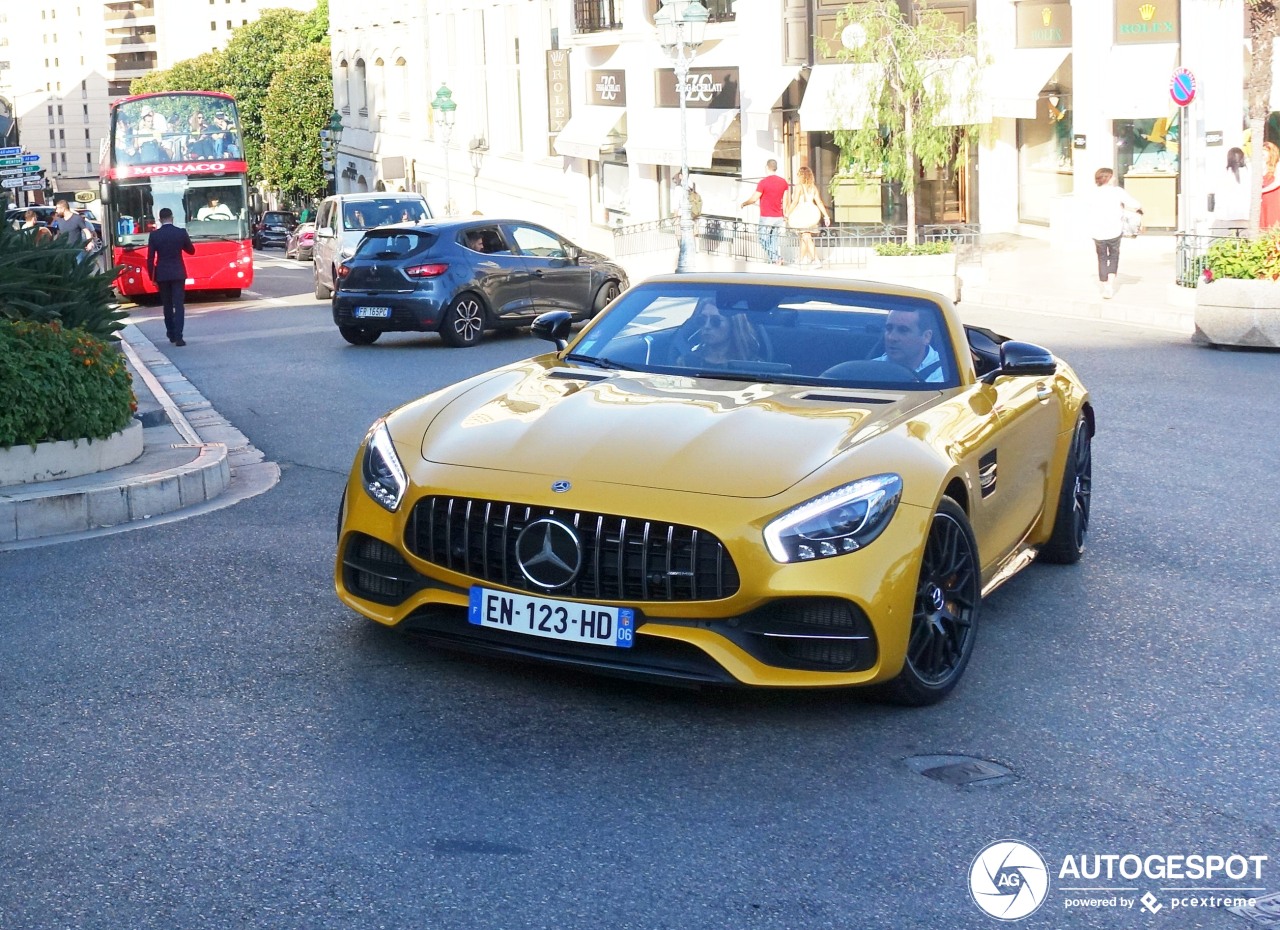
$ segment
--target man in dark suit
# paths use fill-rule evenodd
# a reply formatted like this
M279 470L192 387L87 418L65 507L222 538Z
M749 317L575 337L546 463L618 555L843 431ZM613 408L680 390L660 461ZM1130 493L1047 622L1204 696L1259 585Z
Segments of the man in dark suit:
M162 208L157 215L162 225L149 234L147 257L148 273L157 284L163 305L167 336L175 346L185 346L183 335L185 307L185 287L186 273L183 253L195 255L195 248L186 229L173 225L173 211L168 208Z

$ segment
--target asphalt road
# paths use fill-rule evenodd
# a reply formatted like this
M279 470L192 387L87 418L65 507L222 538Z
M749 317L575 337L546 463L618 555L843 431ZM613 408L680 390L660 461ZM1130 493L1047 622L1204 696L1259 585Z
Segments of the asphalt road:
M1091 548L1077 567L1033 566L988 600L972 665L948 702L921 711L882 707L853 695L677 691L438 652L366 622L337 602L331 582L337 500L355 448L371 420L390 407L475 371L544 349L524 333L488 339L472 350L447 350L435 336L397 335L361 349L344 344L311 289L305 267L262 267L250 301L191 305L184 348L167 350L186 376L283 471L275 490L232 507L175 524L0 556L0 928L638 928L988 928L1000 925L969 899L969 866L987 843L1008 838L1032 845L1047 862L1052 886L1025 928L1239 928L1255 925L1219 907L1175 907L1175 899L1223 896L1163 889L1216 886L1244 896L1280 892L1276 571L1280 542L1273 481L1280 355L1202 350L1171 334L967 308L967 318L1052 347L1087 379L1099 410ZM1076 879L1060 877L1064 861L1104 856L1265 855L1258 880ZM916 773L912 758L939 754L965 755L1008 767L1012 780L961 788ZM1078 897L1133 899L1149 891L1160 908L1066 906ZM158 308L136 313L143 332L164 344ZM1067 888L1129 888L1086 895Z

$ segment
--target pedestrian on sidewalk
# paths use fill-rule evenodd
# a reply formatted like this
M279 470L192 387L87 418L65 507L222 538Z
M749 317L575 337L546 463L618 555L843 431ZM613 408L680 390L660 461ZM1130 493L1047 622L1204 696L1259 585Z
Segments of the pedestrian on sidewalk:
M183 336L185 309L185 281L187 277L183 253L195 255L195 248L186 229L174 226L172 209L165 207L160 210L158 215L161 225L148 235L147 268L149 274L158 287L162 302L167 335L171 343L177 346L186 346Z
M812 264L813 269L821 268L821 263L817 258L814 235L819 223L824 226L829 225L829 216L815 182L814 174L808 166L802 166L798 169L796 185L792 188L787 211L788 225L800 234L800 250L799 265Z
M1249 227L1250 177L1246 158L1242 148L1234 147L1228 150L1226 169L1220 176L1213 194L1212 212L1214 217L1212 232L1223 235L1230 234L1239 235Z
M768 159L767 164L769 174L760 180L753 194L740 205L744 208L755 203L759 202L759 242L771 264L783 264L779 244L779 232L785 222L784 200L789 187L788 182L777 174L778 162L774 159Z
M1115 174L1111 168L1103 167L1095 172L1095 187L1086 203L1086 227L1095 242L1098 264L1098 275L1101 287L1101 295L1105 300L1114 297L1118 267L1120 243L1124 230L1124 216L1127 210L1142 215L1141 205L1134 197L1115 184Z

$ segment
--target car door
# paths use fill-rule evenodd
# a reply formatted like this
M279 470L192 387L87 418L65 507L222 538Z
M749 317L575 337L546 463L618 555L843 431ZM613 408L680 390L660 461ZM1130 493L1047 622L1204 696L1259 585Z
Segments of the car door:
M1047 479L1061 421L1061 399L1054 389L1052 377L999 376L993 385L979 385L978 389L990 403L997 422L994 440L983 452L978 464L982 491L982 522L995 551L983 552L984 564L990 558L1001 558L1021 542L1049 504L1046 499Z
M591 266L579 264L570 257L572 245L544 227L525 223L508 224L507 230L516 249L528 262L530 275L531 315L554 309L563 309L582 316L589 314L593 297L591 290Z
M332 270L340 240L336 222L338 213L336 202L324 201L317 216L316 227L317 233L312 255L314 271L317 280L326 287L333 289Z
M484 224L459 230L457 248L461 249L471 263L473 286L482 292L495 320L515 321L534 315L530 290L531 272L528 260L514 251L502 227L494 224ZM479 248L473 248L469 243L477 244Z

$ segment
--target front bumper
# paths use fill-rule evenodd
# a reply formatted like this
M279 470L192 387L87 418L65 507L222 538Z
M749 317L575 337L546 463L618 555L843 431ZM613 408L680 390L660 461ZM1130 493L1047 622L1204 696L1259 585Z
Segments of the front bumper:
M335 567L335 587L341 600L370 619L426 637L439 644L468 651L530 659L621 676L673 682L774 687L832 687L870 684L891 679L901 670L914 603L921 549L930 514L904 504L878 540L860 552L807 563L777 564L766 554L759 531L761 502L718 499L711 503L719 519L703 522L725 542L743 579L737 593L719 600L653 601L580 601L635 609L636 641L631 649L563 642L470 625L467 614L471 586L481 581L418 559L405 544L406 520L420 492L415 487L396 513L388 513L366 496L356 472L348 485ZM688 517L691 494L655 494L657 506L645 515L666 520L665 510ZM601 500L590 503L608 510L610 502Z

